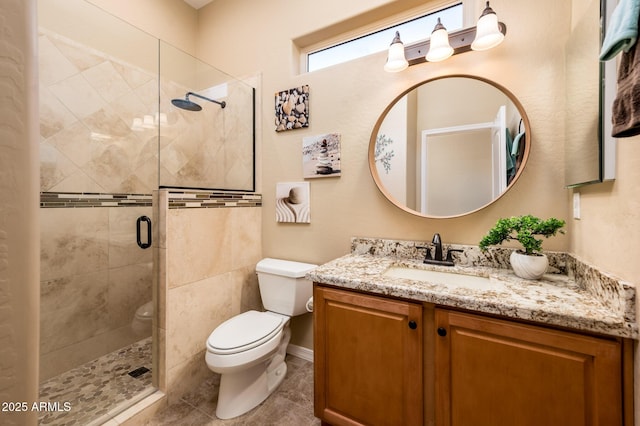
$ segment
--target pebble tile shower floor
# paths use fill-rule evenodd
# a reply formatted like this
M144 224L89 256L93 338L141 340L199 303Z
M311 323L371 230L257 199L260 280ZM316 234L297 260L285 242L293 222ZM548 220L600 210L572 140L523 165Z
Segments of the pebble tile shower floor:
M150 337L118 350L47 380L40 385L40 401L58 403L62 408L56 411L42 411L39 417L39 425L77 425L84 426L101 424L123 409L127 408L130 404L153 392L151 368L152 364L151 339ZM64 410L63 403L68 403L69 411ZM132 376L127 373L137 370Z

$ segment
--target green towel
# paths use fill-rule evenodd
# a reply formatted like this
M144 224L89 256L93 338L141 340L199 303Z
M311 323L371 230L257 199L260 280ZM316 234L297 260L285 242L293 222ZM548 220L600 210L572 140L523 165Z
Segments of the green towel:
M517 156L519 148L520 141L524 135L526 133L522 132L515 136L512 144L512 148L510 152L511 156L515 159Z
M620 0L613 12L611 16L610 22L607 26L606 32L601 51L600 58L601 61L606 61L613 58L622 51L627 52L633 47L636 42L638 35L638 22L640 14L640 0Z
M506 159L507 177L513 175L515 171L515 156L512 155L512 151L513 141L509 130L507 127L506 132Z

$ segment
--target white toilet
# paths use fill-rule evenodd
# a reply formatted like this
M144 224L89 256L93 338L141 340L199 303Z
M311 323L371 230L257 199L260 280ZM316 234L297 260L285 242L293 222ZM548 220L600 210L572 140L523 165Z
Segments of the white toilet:
M289 317L307 313L306 304L312 295L312 283L303 277L318 265L268 258L260 261L256 267L260 291L265 312L248 311L231 318L218 326L210 335L206 343L206 363L211 370L221 374L221 378L216 415L219 419L229 419L244 414L265 400L284 379L287 369L285 362L286 349L290 338Z

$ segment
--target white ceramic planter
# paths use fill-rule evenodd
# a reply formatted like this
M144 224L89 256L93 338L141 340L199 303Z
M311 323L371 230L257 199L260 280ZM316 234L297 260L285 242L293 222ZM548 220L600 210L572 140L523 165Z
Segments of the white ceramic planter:
M516 276L526 279L538 279L542 277L546 271L548 266L548 259L546 255L526 255L513 250L510 256L510 262Z

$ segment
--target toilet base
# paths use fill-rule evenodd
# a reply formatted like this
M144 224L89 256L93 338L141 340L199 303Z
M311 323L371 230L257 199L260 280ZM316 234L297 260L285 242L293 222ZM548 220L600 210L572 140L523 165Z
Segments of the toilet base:
M241 371L230 373L222 373L221 378L216 413L216 417L223 420L232 418L242 415L254 408L266 399L284 380L287 370L287 366L285 362L286 350L290 336L290 329L286 327L283 340L273 358Z

